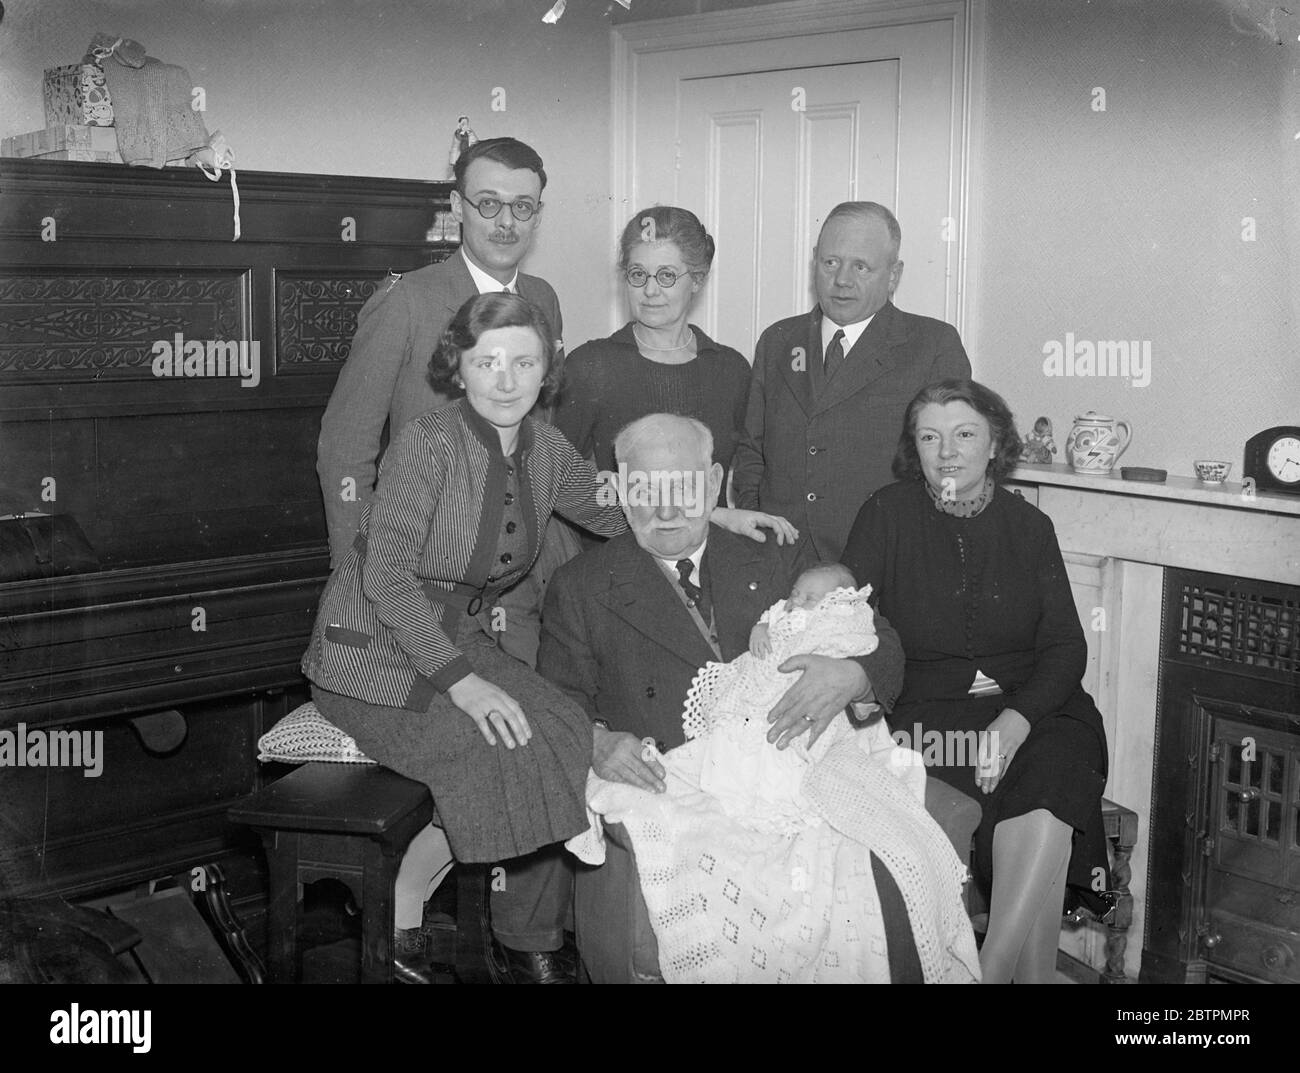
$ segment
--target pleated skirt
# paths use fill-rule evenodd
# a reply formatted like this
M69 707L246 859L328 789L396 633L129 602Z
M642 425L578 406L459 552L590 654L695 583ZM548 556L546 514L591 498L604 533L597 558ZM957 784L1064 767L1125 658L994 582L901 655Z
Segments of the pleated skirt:
M311 694L323 716L353 738L368 757L398 773L428 785L454 856L465 863L488 863L513 858L576 835L588 827L584 792L592 755L592 724L583 709L526 665L506 654L467 621L455 641L479 676L504 690L522 707L533 734L527 745L509 749L504 744L488 745L474 721L444 694L438 694L424 713L376 705L314 687Z

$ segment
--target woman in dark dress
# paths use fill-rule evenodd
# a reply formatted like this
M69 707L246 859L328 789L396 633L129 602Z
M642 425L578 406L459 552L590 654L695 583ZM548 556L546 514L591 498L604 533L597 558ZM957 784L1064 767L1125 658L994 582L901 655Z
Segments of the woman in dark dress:
M749 362L736 350L718 344L687 320L695 296L704 285L714 254L714 242L696 216L686 209L657 205L634 214L621 236L619 265L632 320L612 336L583 344L566 357L564 376L554 422L583 456L593 458L598 470L616 470L612 443L617 432L633 421L652 413L671 413L695 418L708 426L714 437L714 458L727 472L744 417L750 370Z
M860 582L872 584L880 609L898 631L907 658L904 688L888 720L892 731L924 756L930 773L981 801L984 816L975 838L975 878L989 897L989 924L980 959L985 982L1052 982L1066 885L1088 893L1106 890L1108 875L1099 804L1107 773L1107 751L1100 713L1081 685L1087 649L1053 526L1043 513L997 484L1015 464L1020 443L1009 408L997 394L973 381L947 380L923 389L909 404L894 466L899 481L878 491L862 506L842 559Z

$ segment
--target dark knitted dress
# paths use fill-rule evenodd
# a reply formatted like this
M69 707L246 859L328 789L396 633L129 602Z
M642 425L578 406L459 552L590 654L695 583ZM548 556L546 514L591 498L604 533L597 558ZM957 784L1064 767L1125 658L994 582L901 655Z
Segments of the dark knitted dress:
M1099 908L1095 892L1110 888L1100 807L1107 771L1107 750L1100 714L1080 683L1086 665L1086 644L1054 530L1045 514L1000 487L979 515L962 519L938 510L920 480L892 484L878 491L861 507L842 558L860 584L871 583L880 610L897 630L907 659L903 690L888 719L892 731L905 733L918 752L927 732L982 731L1006 707L1022 713L1032 728L992 794L982 795L976 783L976 756L927 757L928 772L975 798L984 810L975 845L975 877L987 894L991 882L993 830L1000 821L1043 808L1075 829L1067 880L1077 898ZM974 697L967 694L978 670L999 684L1003 695Z
M593 457L597 470L614 470L613 441L619 430L632 421L652 413L671 413L696 418L710 428L714 438L714 461L729 469L739 430L743 427L750 372L749 362L735 350L718 344L693 325L698 354L692 361L675 365L654 362L640 354L630 323L610 337L585 343L566 357L560 399L553 422L584 457Z

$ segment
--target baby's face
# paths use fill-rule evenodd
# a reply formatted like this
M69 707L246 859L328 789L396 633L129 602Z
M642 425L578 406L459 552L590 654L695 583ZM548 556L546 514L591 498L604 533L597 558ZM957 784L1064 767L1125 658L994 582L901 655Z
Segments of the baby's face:
M797 608L814 609L824 597L837 587L833 576L823 573L802 576L797 580L787 603L787 609Z

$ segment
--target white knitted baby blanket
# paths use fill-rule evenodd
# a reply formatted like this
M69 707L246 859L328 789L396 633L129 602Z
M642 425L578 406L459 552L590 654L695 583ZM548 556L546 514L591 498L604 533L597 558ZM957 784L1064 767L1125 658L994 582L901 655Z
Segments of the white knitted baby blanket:
M873 851L889 869L903 894L926 982L976 982L980 977L973 935L960 895L966 870L940 828L923 809L925 772L916 753L895 747L882 723L855 731L839 716L817 747L800 786L811 807L805 825L790 834L754 830L726 814L714 798L699 789L698 776L704 741L694 740L660 758L668 773L668 792L658 795L589 774L588 799L593 828L569 841L569 848L589 864L605 860L601 820L624 823L633 841L642 889L659 946L661 971L667 982L884 982L889 979L884 927L869 860Z

